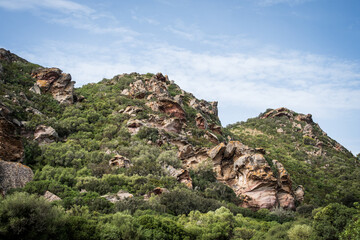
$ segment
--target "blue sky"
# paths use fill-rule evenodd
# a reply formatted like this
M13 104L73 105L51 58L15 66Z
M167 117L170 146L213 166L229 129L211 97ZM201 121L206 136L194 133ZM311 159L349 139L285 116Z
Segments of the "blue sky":
M219 116L224 125L254 117L268 108L287 107L300 113L312 113L315 121L333 138L356 154L360 152L360 0L233 0L219 1L161 0L126 1L104 0L100 1L62 0L0 0L0 45L29 60L47 67L58 67L72 75L78 86L126 72L154 73L159 72L166 74L184 89L203 99L219 101Z

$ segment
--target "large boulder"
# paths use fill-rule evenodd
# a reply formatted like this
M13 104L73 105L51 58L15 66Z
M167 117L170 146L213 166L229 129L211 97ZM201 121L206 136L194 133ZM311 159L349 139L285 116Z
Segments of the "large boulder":
M7 191L13 188L15 188L24 187L26 183L32 180L33 178L33 171L28 167L22 164L14 162L8 162L1 160L0 161L0 191L2 195L5 195Z
M288 173L280 162L274 160L272 165L276 168L277 176L273 171L269 164L264 157L264 153L263 149L254 149L247 146L238 141L231 141L227 144L221 143L208 151L208 156L212 159L217 179L231 187L238 196L243 200L242 205L244 207L255 209L266 208L271 209L277 207L281 207L287 209L295 209L295 199L292 190L292 182Z
M71 80L71 75L66 73L62 73L62 70L55 68L40 68L32 73L32 77L37 80L33 89L34 92L38 92L37 87L41 89L41 93L48 93L52 94L55 99L59 102L63 104L72 104L74 101L74 86L75 82Z

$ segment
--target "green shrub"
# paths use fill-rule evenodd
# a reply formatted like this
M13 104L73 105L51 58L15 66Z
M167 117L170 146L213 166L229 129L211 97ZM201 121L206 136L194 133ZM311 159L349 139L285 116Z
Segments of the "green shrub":
M0 202L0 235L2 239L61 239L61 236L65 235L64 229L65 221L65 216L63 210L58 207L52 207L51 204L44 199L27 193L23 193L19 192L8 196Z

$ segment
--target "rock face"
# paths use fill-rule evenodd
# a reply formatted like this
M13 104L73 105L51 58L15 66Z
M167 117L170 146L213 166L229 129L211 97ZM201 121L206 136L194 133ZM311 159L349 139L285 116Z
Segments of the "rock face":
M26 186L25 185L25 184L33 179L33 174L32 170L28 167L19 163L12 162L8 162L0 160L0 190L3 195L5 195L8 190L12 188L17 188Z
M38 87L41 91L41 93L51 93L55 99L59 102L63 104L72 104L74 101L74 86L75 82L71 80L71 74L62 73L61 69L55 68L42 68L37 70L32 73L32 77L37 80L33 88L31 89L35 92L39 92L35 89Z
M43 125L39 125L36 129L34 133L34 140L38 141L41 144L46 144L54 142L58 139L58 135L56 131L52 127Z
M131 161L123 156L119 155L116 155L115 157L109 160L109 166L112 168L128 168L132 166Z
M24 155L24 151L22 142L20 137L17 133L18 130L16 125L0 115L0 159L8 161L20 161L23 159Z
M221 143L212 149L208 151L208 156L212 159L214 166L214 170L219 181L223 182L232 188L237 195L243 200L242 206L253 209L266 208L270 209L278 206L287 209L295 209L295 200L291 188L292 183L289 175L283 166L278 161L274 160L273 165L277 170L278 176L275 175L269 164L264 157L262 149L252 149L237 141L230 141L227 145Z

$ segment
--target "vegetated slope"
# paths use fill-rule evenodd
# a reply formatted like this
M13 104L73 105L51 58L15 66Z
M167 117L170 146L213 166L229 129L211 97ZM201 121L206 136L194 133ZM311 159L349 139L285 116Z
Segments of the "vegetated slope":
M302 184L305 188L306 192L305 197L305 202L318 206L322 206L332 202L340 202L346 205L351 206L353 202L358 202L360 199L360 170L359 161L346 149L322 131L319 125L314 123L310 114L306 115L297 113L285 108L280 108L275 110L269 109L258 117L249 119L245 122L236 123L228 126L228 130L234 134L244 143L253 147L260 147L265 149L269 158L278 160L283 164L290 174L292 181L296 184Z
M0 200L0 238L5 239L286 239L290 236L302 236L303 240L317 235L330 240L334 236L356 234L356 210L340 205L330 205L313 213L318 219L309 219L313 207L304 206L297 207L302 218L295 218L294 212L278 208L284 201L278 195L291 197L289 176L281 164L291 162L276 155L264 154L262 149L252 149L236 141L227 141L236 138L230 131L221 127L217 112L217 103L197 99L191 94L184 91L162 74L123 74L75 89L70 75L55 68L44 68L28 62L5 50L0 49L0 175L1 190L6 197ZM245 195L253 191L257 193L266 190L265 203L272 211L264 208L256 212L238 206L253 204L253 199L243 199L241 195L236 195L233 190ZM231 184L239 178L251 181L253 187L244 191ZM329 210L337 213L330 216L340 219L335 227L328 220ZM291 176L299 186L305 177L291 172ZM309 202L318 198L315 191L312 197L307 196ZM314 200L314 204L324 206L325 202ZM19 169L26 169L26 176L21 175ZM275 156L279 164L271 165ZM263 207L257 203L249 207ZM293 198L287 203L295 203ZM259 199L264 199L261 193Z

